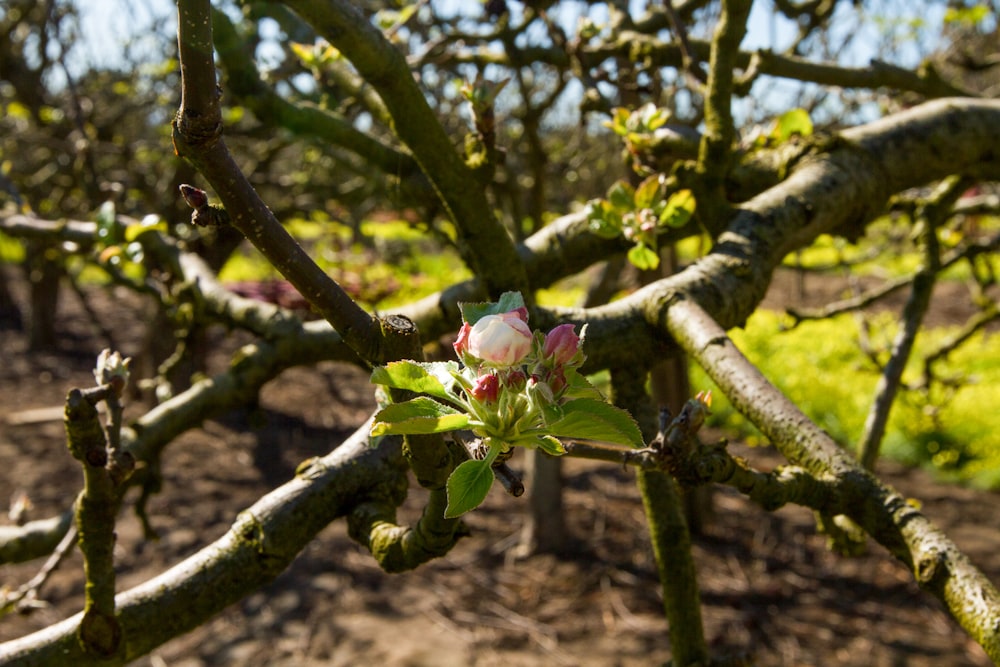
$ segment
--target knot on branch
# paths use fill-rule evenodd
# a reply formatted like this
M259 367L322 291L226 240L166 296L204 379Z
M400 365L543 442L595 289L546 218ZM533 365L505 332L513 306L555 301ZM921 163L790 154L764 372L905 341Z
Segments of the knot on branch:
M196 111L183 108L177 112L172 124L172 138L175 154L184 157L189 157L190 153L194 153L206 151L216 144L221 139L223 132L223 125L219 116L215 114L203 115Z
M85 652L107 658L114 656L123 646L122 641L122 629L117 619L114 615L92 608L85 611L79 630L79 638L81 645Z
M669 410L663 408L660 414L660 431L650 445L657 459L665 470L681 484L687 486L694 486L714 480L718 474L729 465L724 443L708 448L702 446L696 435L709 413L711 398L711 392L699 392L694 399L687 401L677 416L671 420Z

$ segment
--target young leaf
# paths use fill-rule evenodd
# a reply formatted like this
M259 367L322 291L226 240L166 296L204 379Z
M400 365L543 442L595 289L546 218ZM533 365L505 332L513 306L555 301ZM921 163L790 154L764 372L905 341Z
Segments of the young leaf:
M522 295L518 292L504 292L496 303L491 302L471 303L460 303L459 305L464 321L473 326L480 319L488 315L496 315L512 311L525 306Z
M549 435L541 436L537 439L536 446L547 454L554 456L560 456L566 453L565 448L559 440Z
M770 138L778 145L787 141L794 135L799 135L805 137L812 135L813 131L813 125L811 120L807 111L801 108L796 108L788 111L783 114L776 120L775 125L770 134Z
M645 244L639 243L628 251L627 256L630 262L635 266L641 270L652 270L657 268L659 264L659 255Z
M618 107L613 110L613 120L610 122L605 121L605 125L612 128L614 132L620 136L625 136L628 131L628 121L631 113L627 108Z
M383 367L377 367L373 370L370 381L374 384L384 385L389 387L408 390L455 402L456 398L447 388L452 382L451 371L458 371L458 366L456 362L431 362L421 363L404 360L390 363Z
M676 228L682 227L689 221L695 210L696 204L692 191L688 189L684 189L676 192L671 195L659 216L659 220L660 224Z
M589 227L591 232L603 238L615 238L622 234L622 224L621 215L613 209L610 203L605 200L593 200L589 203L587 211Z
M446 485L448 503L444 514L444 518L455 518L479 506L486 499L494 479L491 463L487 460L468 460L457 466L448 479Z
M373 437L388 434L424 434L446 432L464 428L468 425L470 418L467 414L426 397L419 397L406 402L390 404L377 413L370 432Z
M154 215L150 215L143 218L141 222L132 223L126 226L124 232L124 240L129 243L136 240L136 238L144 232L152 230L158 231L164 233L168 232L168 225L165 221Z
M602 441L610 443L630 446L638 448L645 445L638 426L631 416L625 411L602 401L586 398L581 398L566 402L559 407L560 416L556 419L547 422L547 430L554 436L562 438L577 438Z
M654 175L645 179L636 189L634 199L636 209L652 208L655 202L660 198L661 188L661 179L660 175Z
M618 180L608 191L608 200L616 212L624 212L630 211L634 209L634 201L635 193L633 188L623 180Z
M565 378L567 382L567 388L564 395L568 398L590 398L595 400L604 401L604 397L600 391L583 375L575 368L568 368L565 373Z

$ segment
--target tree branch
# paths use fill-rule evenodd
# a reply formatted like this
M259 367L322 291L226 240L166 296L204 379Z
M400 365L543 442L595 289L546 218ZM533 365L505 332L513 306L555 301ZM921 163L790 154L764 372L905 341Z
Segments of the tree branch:
M924 256L923 265L914 278L911 294L904 308L901 327L893 343L891 356L885 367L876 387L874 399L857 448L859 461L867 470L874 470L881 442L884 435L890 412L901 382L903 373L930 302L934 286L941 267L940 250L937 237L937 230L950 214L951 207L970 184L966 179L954 178L944 181L918 213L922 250Z
M301 464L295 478L240 513L230 530L219 540L157 577L116 596L117 617L126 638L123 661L134 660L173 638L193 629L229 605L276 578L323 527L364 501L370 490L405 477L399 437L385 437L376 449L368 445L369 422L365 424L330 454ZM0 666L39 667L60 664L82 667L108 665L107 660L85 653L74 637L82 616L78 615L25 637L0 645Z
M309 256L280 224L254 190L233 160L222 137L221 113L212 52L211 6L207 0L178 0L178 41L180 48L182 76L182 101L173 125L174 146L178 154L189 159L212 185L224 205L232 224L256 247L341 334L346 342L362 358L375 364L382 361L384 341L377 321L360 308Z
M482 188L468 186L475 181L414 80L404 57L355 7L342 0L320 3L297 0L287 0L286 4L302 16L333 44L337 46L354 65L358 71L379 93L393 118L395 132L410 149L427 177L434 185L442 202L461 233L460 249L489 295L495 298L505 290L519 291L527 298L532 293L512 241L496 218Z
M907 567L921 586L940 600L952 616L985 650L994 661L1000 661L1000 592L943 533L896 491L880 482L862 467L783 395L738 351L721 327L696 302L680 297L669 310L666 324L675 339L725 393L736 409L758 427L789 461L801 465L815 477L833 475L846 501L844 512Z

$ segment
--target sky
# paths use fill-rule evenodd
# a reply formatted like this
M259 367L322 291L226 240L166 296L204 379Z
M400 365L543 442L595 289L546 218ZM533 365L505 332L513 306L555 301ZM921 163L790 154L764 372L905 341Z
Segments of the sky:
M122 62L123 49L133 36L151 35L153 25L175 25L175 3L170 0L92 0L80 3L83 33L86 37L80 46L87 61L112 67ZM843 65L864 66L871 60L880 38L878 30L895 30L899 35L912 28L912 20L925 21L932 25L940 25L944 2L911 2L904 0L871 0L866 4L872 16L863 29L848 25L845 30L853 30L850 48L839 56ZM796 35L795 25L774 12L772 0L755 0L751 14L747 35L742 44L743 49L769 48L780 52ZM789 106L788 99L799 88L798 83L765 78L754 87L752 99L737 102L734 110L738 115L749 114L751 109L762 105L779 108ZM157 63L162 56L154 39L150 38L144 42L141 38L132 47L141 58ZM436 0L441 8L447 10L480 13L479 2L475 0ZM894 54L894 64L911 68L920 61L912 40L909 49L904 48ZM578 13L586 10L582 4L566 3L569 7L563 20L569 29L575 25ZM892 23L879 19L879 15L901 14L901 18ZM633 9L640 10L647 4L647 0L632 0ZM590 10L594 18L600 21L603 13L599 8ZM519 3L511 1L511 7L516 9Z

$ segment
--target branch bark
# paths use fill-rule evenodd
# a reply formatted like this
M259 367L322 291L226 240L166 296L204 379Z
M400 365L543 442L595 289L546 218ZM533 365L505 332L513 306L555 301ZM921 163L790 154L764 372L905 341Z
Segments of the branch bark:
M667 325L672 335L723 391L736 409L749 418L789 461L801 465L815 477L834 476L844 502L844 513L887 549L909 569L920 586L938 598L967 633L980 644L994 661L1000 661L1000 592L943 533L896 491L877 480L783 395L738 351L723 329L693 299L681 298L668 310Z
M168 640L204 623L210 617L275 578L314 536L334 519L343 516L367 497L368 491L381 485L405 483L405 464L402 459L400 438L385 437L376 449L368 446L368 422L329 455L304 462L291 481L267 495L239 515L230 530L221 539L157 577L116 597L117 616L125 639L124 656L113 662L84 652L74 636L81 619L81 614L12 642L0 644L0 666L39 667L61 664L79 667L121 664L142 656Z

